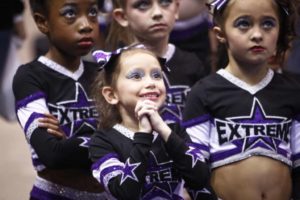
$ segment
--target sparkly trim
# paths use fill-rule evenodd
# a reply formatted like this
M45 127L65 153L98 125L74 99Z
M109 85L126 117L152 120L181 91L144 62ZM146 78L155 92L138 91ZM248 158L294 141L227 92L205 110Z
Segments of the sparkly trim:
M294 160L293 167L294 168L300 167L300 160L296 160L295 162Z
M115 129L123 135L128 138L132 140L134 140L134 135L135 133L124 126L120 124L117 124L112 127ZM154 131L152 132L154 133L152 133L154 137L153 136L153 141L152 141L153 143L156 139L158 135L158 133Z
M102 183L105 187L106 190L109 191L108 185L110 180L115 177L123 173L123 171L121 170L116 170L118 171L113 171L109 173L108 173L103 177L101 183L102 181Z
M80 78L84 71L84 68L83 63L84 62L80 61L80 64L78 68L75 72L70 71L65 67L44 56L40 56L38 59L38 61L42 63L48 67L54 70L71 78L76 81Z
M120 124L117 124L112 127L115 129L123 135L128 138L132 140L134 139L134 132L130 130L124 126Z
M255 151L251 151L247 152L242 155L239 154L217 162L215 162L211 164L211 168L214 168L222 166L236 162L249 158L253 156L263 156L275 159L276 160L280 161L283 163L289 165L287 166L292 166L292 161L289 159L275 153L273 153L269 151L260 150L259 153L256 149Z
M28 143L30 143L30 140L31 136L35 129L39 127L38 123L38 119L40 118L36 118L29 126L26 131L26 138Z
M274 75L274 74L273 70L269 69L265 77L258 83L254 85L250 85L245 82L241 80L224 69L220 69L217 73L235 85L247 91L251 94L255 94L257 92L261 90L268 85L271 81Z
M91 193L89 192L76 190L71 188L59 185L51 182L40 177L37 177L35 182L34 185L37 188L50 194L48 195L56 195L61 197L68 198L74 200L102 200L107 199L107 195L105 192L99 193Z
M167 51L163 57L164 58L168 61L167 62L172 58L175 52L175 46L172 44L170 43L169 42Z

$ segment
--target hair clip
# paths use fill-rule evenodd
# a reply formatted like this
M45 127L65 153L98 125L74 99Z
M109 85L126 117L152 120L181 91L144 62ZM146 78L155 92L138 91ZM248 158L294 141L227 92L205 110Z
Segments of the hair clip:
M113 57L119 54L122 50L123 49L118 49L115 51L111 52L107 52L100 50L93 51L92 55L96 61L99 65L99 70L101 70L105 68L111 59Z
M209 8L214 10L218 10L222 9L224 5L229 1L227 0L214 0L212 3L208 4Z
M145 46L141 44L133 44L135 45L126 46L118 49L112 52L107 52L100 50L93 51L92 55L96 61L99 65L99 70L105 69L109 64L107 63L110 63L118 57L121 53L123 51L127 49L134 48L145 48Z
M142 44L133 44L133 45L122 47L124 48L120 48L112 52L107 52L100 50L93 51L92 54L93 57L99 65L99 69L98 70L100 71L104 69L109 70L113 70L109 68L112 66L110 66L113 61L115 61L122 52L123 51L128 49L141 48L146 49L146 47ZM159 57L157 57L158 60L160 64L164 70L165 71L169 73L170 72L170 68L166 66L166 59Z
M279 7L281 7L284 13L288 16L289 16L289 12L287 7L284 6L279 4Z

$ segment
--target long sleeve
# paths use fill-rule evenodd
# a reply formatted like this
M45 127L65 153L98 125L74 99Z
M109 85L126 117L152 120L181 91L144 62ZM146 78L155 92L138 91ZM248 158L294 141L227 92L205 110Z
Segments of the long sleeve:
M204 157L198 149L187 143L180 137L176 133L172 132L166 144L166 146L168 153L174 162L176 167L182 175L186 183L189 187L196 188L200 189L207 185L209 178L209 174L210 174L208 165L204 161Z
M30 141L31 146L33 147L40 160L47 168L60 169L72 167L73 168L86 168L90 166L92 162L88 158L88 148L83 146L87 143L87 139L82 137L75 137L67 139L60 139L53 136L46 132L46 130L41 128L37 128L31 136Z
M94 162L92 169L94 177L105 187L108 192L118 199L129 199L127 200L139 199L141 194L145 179L147 167L147 162L151 146L152 145L153 135L148 133L135 133L133 142L133 146L127 148L131 148L130 155L124 163L119 156L118 152L115 152L108 139L99 132L95 137L92 138L90 146L90 152L91 158Z
M88 118L78 117L70 112L81 112L81 107L85 112L89 112L88 106L74 107L77 106L76 101L68 100L76 97L76 94L83 93L77 88L84 89L80 84L49 69L40 63L35 62L31 65L20 66L14 78L13 85L13 89L16 101L16 112L18 120L25 134L26 139L30 146L32 155L33 163L36 169L40 169L45 167L49 168L62 169L71 167L74 168L90 168L91 162L88 158L88 148L87 144L94 127L92 126L94 122L92 117ZM60 124L66 135L66 139L61 139L49 134L45 128L40 128L38 122L40 118L44 117L44 113L52 113L59 120ZM58 85L51 85L51 83L58 83ZM63 87L59 80L65 84Z

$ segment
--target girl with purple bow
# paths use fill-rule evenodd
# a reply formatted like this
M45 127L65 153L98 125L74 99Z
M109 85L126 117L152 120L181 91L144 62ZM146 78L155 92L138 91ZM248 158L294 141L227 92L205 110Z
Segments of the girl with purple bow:
M294 36L294 26L293 17L295 13L294 1L288 0L216 0L211 3L215 25L214 30L218 39L226 48L228 59L226 67L207 77L198 82L192 89L188 97L184 114L183 124L192 140L203 153L211 167L212 172L211 183L213 188L219 197L224 200L290 200L292 195L292 181L294 177L294 199L299 199L299 192L300 152L300 103L300 84L298 79L286 74L280 74L272 70L269 63L271 57L282 59L290 41Z
M100 51L93 52L97 62L103 64L94 84L93 92L99 114L99 128L90 141L90 156L94 164L92 168L93 175L110 195L112 199L123 199L134 200L139 199L184 200L184 186L195 191L195 199L204 200L217 200L205 187L209 184L209 170L203 159L203 155L195 147L191 142L185 131L178 126L168 126L163 120L158 111L165 102L166 94L166 89L163 79L164 60L157 57L150 51L144 48L130 47L110 54ZM201 191L205 191L205 195L201 195Z

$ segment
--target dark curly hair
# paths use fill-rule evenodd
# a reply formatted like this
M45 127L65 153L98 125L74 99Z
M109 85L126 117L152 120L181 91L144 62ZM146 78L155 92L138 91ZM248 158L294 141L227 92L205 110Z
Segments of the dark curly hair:
M273 0L278 6L280 25L279 37L277 43L276 59L282 63L283 63L285 54L286 52L290 47L291 41L296 38L296 33L295 28L297 16L297 9L296 2L299 0ZM227 0L225 4L218 9L214 8L208 4L209 7L213 9L213 17L215 25L220 26L222 29L224 26L224 22L226 19L228 3L231 0Z
M31 0L29 1L31 12L34 13L40 13L46 16L48 15L48 11L49 11L48 9L51 2L49 1L51 0Z

